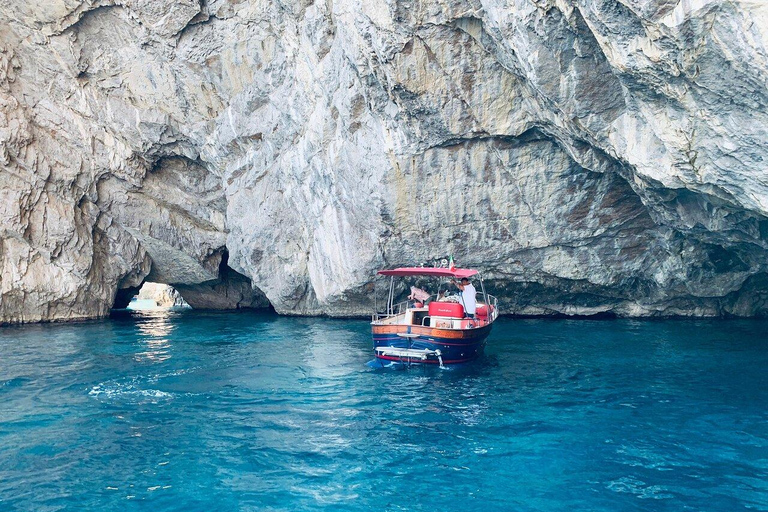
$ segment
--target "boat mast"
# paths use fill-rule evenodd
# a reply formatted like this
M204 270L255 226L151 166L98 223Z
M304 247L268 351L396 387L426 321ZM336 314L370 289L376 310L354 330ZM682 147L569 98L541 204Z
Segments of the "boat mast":
M394 276L391 276L390 283L388 299L388 314L392 315L394 307L393 303L394 297Z

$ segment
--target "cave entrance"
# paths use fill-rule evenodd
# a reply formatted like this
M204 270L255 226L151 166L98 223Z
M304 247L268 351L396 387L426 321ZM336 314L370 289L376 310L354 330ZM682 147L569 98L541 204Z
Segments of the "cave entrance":
M218 263L218 278L200 282L186 283L182 280L172 280L172 272L158 271L153 260L152 269L148 276L152 281L143 282L141 287L131 286L119 287L116 293L112 309L117 310L128 309L132 310L180 307L187 307L200 310L272 309L269 301L261 290L252 286L251 279L228 266L228 252L224 250ZM173 285L165 284L172 281Z
M131 299L126 308L132 310L150 310L174 308L192 308L174 287L166 284L151 282L145 282L138 291Z

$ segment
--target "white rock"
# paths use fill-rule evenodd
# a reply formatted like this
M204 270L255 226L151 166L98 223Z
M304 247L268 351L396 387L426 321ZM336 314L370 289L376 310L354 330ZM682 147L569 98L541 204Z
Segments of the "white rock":
M0 5L0 323L104 316L113 304L125 302L146 279L173 284L193 306L222 308L272 305L284 314L363 315L372 309L370 279L379 267L426 262L454 253L458 263L485 270L506 311L520 314L765 315L768 195L768 93L768 11L761 3L716 1L482 0L284 3L227 1L59 0L42 5L13 0Z

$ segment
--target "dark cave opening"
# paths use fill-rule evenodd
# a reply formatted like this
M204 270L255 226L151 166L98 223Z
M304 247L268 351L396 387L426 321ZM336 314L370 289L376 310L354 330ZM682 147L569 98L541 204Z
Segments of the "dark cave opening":
M183 307L196 309L225 311L246 309L274 311L274 308L260 289L252 287L251 279L228 266L229 252L225 247L221 253L216 279L202 283L186 284L143 281L141 285L122 288L117 291L112 309L153 309L152 300L158 308Z
M113 309L145 310L175 308L191 308L191 305L187 303L179 292L173 286L163 283L158 283L146 281L139 287L134 287L118 290Z

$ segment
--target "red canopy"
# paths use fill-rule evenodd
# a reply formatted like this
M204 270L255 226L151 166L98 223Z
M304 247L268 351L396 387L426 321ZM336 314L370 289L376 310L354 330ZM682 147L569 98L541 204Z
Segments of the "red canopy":
M405 267L388 270L382 270L378 271L378 275L393 276L421 276L442 277L465 278L478 274L478 270L456 268L452 270L448 268L414 267Z

